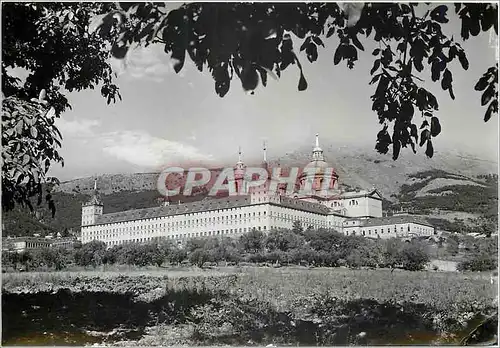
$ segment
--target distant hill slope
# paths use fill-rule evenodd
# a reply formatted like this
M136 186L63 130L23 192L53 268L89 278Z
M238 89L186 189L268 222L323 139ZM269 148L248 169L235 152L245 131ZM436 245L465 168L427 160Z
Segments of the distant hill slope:
M468 155L450 152L437 153L432 160L420 154L403 153L400 159L394 161L388 156L381 155L370 149L359 147L340 147L331 145L324 147L326 160L335 168L340 177L338 182L347 190L376 187L388 201L384 201L384 209L398 209L402 208L432 215L437 223L443 228L459 229L468 224L496 223L498 198L497 191L497 179L477 176L497 172L497 164ZM67 228L79 229L81 217L81 204L90 197L94 183L94 177L87 177L64 182L59 186L54 196L57 210L56 217L52 218L45 207L38 207L36 216L21 208L3 215L4 226L3 235L31 235L38 232L42 234ZM138 173L136 174L107 174L99 176L98 181L99 190L103 195L105 213L157 206L162 202L157 187L158 173ZM269 161L272 166L303 166L310 161L310 149L302 149ZM197 189L191 197L176 196L171 199L172 204L200 200L207 196L208 189ZM170 176L171 182L174 186L182 185L185 178ZM208 187L213 183L217 175L213 175ZM219 172L221 168L214 168L213 173ZM463 224L457 227L457 221Z

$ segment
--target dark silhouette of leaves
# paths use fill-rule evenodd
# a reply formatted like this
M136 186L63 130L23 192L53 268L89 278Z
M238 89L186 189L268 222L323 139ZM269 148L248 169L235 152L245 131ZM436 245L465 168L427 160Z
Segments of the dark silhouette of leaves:
M445 5L442 5L438 6L431 11L430 16L433 20L438 22L441 23L446 23L449 21L446 17L446 14L448 10L448 7Z
M302 72L301 72L298 86L298 90L301 91L306 90L308 85L307 86L307 82Z
M425 142L429 140L430 140L430 133L428 129L424 129L421 133L420 141L419 146L421 146L422 147Z
M487 122L491 117L492 113L498 113L498 100L496 99L492 101L488 107L486 112L485 114L484 121Z
M433 144L432 146L432 141L429 139L427 142L427 144L425 154L430 158L432 158L434 153Z
M435 137L440 134L441 130L441 126L437 117L432 117L431 119L431 123L430 134L433 136L431 137Z

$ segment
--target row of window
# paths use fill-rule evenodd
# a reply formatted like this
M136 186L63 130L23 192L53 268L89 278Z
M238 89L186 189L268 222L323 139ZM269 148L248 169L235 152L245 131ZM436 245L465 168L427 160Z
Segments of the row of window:
M229 235L233 235L239 233L244 233L248 232L253 228L234 228L236 229L231 229L212 231L208 231L192 233L177 234L167 235L166 238L171 239L183 239L197 237L216 236ZM144 237L140 238L135 238L129 239L129 241L138 242L143 242L155 240L161 237ZM85 240L100 240L99 236L105 238L103 239L108 239L112 237L116 237L116 235L99 235L101 234L85 238ZM111 241L112 245L122 244L128 241L126 240L121 240L117 241ZM261 231L265 231L265 226L255 226L254 229Z
M418 232L425 232L425 233L430 235L431 233L431 229L425 228L418 226L416 228ZM364 230L361 231L362 235L364 236L368 235L372 235L372 230L370 228L368 231ZM402 234L405 230L403 226L400 227L400 231ZM411 225L407 225L407 232L411 232L410 226ZM384 234L384 228L380 228L380 234ZM378 229L374 229L374 233L373 234L376 235L378 234ZM389 226L387 229L387 233L391 233L391 229ZM392 232L397 233L397 229L398 228L394 227ZM352 231L351 235L356 235L356 231ZM349 235L349 231L346 231L346 235Z

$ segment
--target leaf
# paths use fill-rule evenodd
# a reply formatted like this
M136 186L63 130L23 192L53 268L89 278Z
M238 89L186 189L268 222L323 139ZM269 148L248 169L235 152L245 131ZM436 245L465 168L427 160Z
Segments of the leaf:
M39 95L38 100L41 101L45 100L46 98L46 90L44 89L42 89Z
M401 52L405 52L406 48L406 46L405 42L402 42L398 44L397 49L398 50Z
M430 139L427 141L427 145L425 153L429 158L432 158L434 153L433 144L432 146L432 141Z
M301 51L305 50L308 45L309 45L311 41L311 37L310 36L306 38L300 48L300 52Z
M439 23L446 23L449 21L446 17L446 14L448 10L448 7L445 5L440 5L433 9L430 14L431 19Z
M312 43L307 47L306 51L308 60L312 63L312 62L316 61L318 56L317 47L314 43Z
M450 86L450 88L448 90L449 93L452 100L456 99L455 98L455 95L454 95L452 86Z
M443 74L443 79L442 77L441 85L443 90L446 90L452 87L452 76L451 72L447 69L446 69Z
M440 64L436 61L434 61L431 66L431 73L432 81L435 82L439 80L440 78L441 69L440 68Z
M335 26L331 26L328 31L326 37L328 38L332 36L334 34L335 30Z
M215 69L214 70L212 74L215 81L215 88L216 92L221 98L225 96L229 90L230 86L230 81L229 74L226 68L220 66ZM240 78L241 80L241 75Z
M401 106L401 115L404 120L408 120L409 121L413 118L414 112L414 108L412 103L410 102L404 102Z
M23 123L24 122L21 121L17 122L17 123L15 127L15 132L20 135L21 133L22 135L23 127Z
M338 65L343 57L343 53L345 46L341 44L337 47L337 48L334 55L334 65Z
M439 121L440 120L436 117L432 117L431 119L431 123L430 134L434 137L436 137L441 131L441 127Z
M301 69L299 82L298 86L298 90L300 91L303 91L307 89L308 85L306 80Z
M118 44L114 43L111 49L111 52L114 58L119 59L124 59L127 53L128 49L128 47L124 45L125 46L118 46Z
M477 91L482 91L487 87L489 83L489 79L488 76L484 76L479 79L474 88Z
M462 50L457 53L458 55L459 60L464 70L468 70L469 64L468 60L467 60L465 52Z
M258 69L261 79L262 84L264 87L267 86L267 73L265 69L261 68L259 69Z
M411 124L410 129L410 135L415 138L416 141L418 141L418 133L417 126L415 124Z
M400 151L401 147L401 143L400 143L399 139L393 139L393 160L397 160L397 159L399 156Z
M498 112L498 102L497 100L493 100L488 107L486 113L485 112L484 122L488 122L488 121L491 117L492 113L497 112Z
M30 130L31 136L36 139L38 134L38 131L36 127L31 127Z
M378 59L374 61L374 64L370 72L371 76L372 75L379 69L381 61L379 60L381 59Z
M382 74L378 74L376 75L375 75L369 83L369 85L371 85L378 81Z
M315 36L313 36L312 39L316 45L320 46L325 47L324 43L323 42L319 37Z
M353 43L359 50L364 51L364 49L363 45L362 45L357 37L357 35L353 34L355 35L351 36L351 39Z
M479 18L477 17L470 17L469 20L469 30L471 35L473 36L477 36L480 32L481 31Z
M425 142L429 139L430 139L430 133L428 129L426 129L422 131L421 134L419 146L422 147Z
M487 89L486 89L482 95L481 102L481 106L487 105L489 101L494 97L495 93L495 86L492 84L491 83Z

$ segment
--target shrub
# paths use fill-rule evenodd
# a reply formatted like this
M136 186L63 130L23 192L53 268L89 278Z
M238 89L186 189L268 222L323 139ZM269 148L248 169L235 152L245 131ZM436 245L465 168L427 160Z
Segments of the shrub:
M402 264L402 268L408 270L412 271L423 270L425 266L430 260L429 254L422 243L417 241L413 241L410 243L405 243L401 251L400 259Z
M497 269L497 259L492 255L482 252L483 253L476 254L466 260L461 262L456 266L459 271L488 271Z

